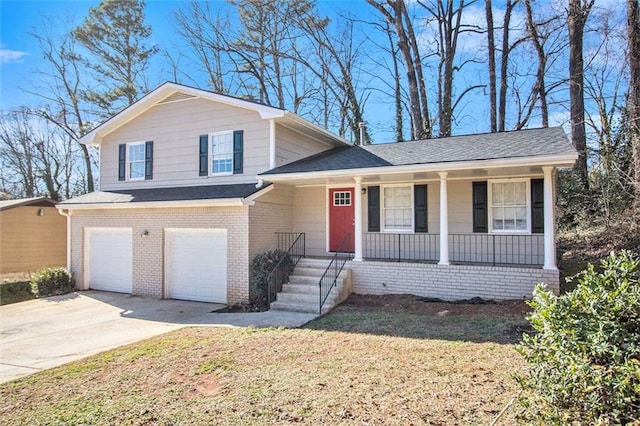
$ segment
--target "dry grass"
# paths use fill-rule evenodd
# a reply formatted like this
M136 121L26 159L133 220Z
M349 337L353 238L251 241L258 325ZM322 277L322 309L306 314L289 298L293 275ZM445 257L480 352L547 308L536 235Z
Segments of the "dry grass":
M188 328L95 356L0 386L0 420L5 425L49 424L160 425L187 424L254 424L277 423L373 425L406 424L454 425L488 424L515 393L511 374L524 366L513 345L518 328L523 326L523 304L487 305L457 305L425 303L411 297L353 297L345 305L303 329L260 329ZM513 415L510 411L500 424L513 424Z

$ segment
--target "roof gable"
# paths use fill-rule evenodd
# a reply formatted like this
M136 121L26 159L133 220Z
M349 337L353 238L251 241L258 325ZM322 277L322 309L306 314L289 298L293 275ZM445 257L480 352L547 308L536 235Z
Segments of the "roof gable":
M318 133L331 140L334 145L349 145L344 139L288 111L230 96L216 93L171 82L166 82L161 85L130 106L124 109L99 125L79 139L80 143L91 145L100 145L104 137L142 114L157 105L178 101L199 98L223 104L256 112L263 120L276 119L307 130L311 132Z

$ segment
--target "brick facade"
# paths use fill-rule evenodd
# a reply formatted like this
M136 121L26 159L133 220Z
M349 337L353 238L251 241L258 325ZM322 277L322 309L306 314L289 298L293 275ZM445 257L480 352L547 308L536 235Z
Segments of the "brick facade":
M73 211L72 219L71 266L78 286L84 289L84 243L86 227L127 227L133 229L133 294L157 298L165 298L164 277L164 228L220 228L227 229L228 242L227 279L227 300L230 305L248 300L249 260L249 238L248 207L204 207L202 208L169 208L81 210ZM141 232L148 230L148 236L142 237Z
M412 294L424 297L432 297L447 300L458 300L479 297L486 299L503 300L530 298L535 284L544 282L556 295L559 291L559 271L527 268L462 265L444 265L417 263L366 261L357 262L351 261L346 266L352 270L354 292L361 294Z

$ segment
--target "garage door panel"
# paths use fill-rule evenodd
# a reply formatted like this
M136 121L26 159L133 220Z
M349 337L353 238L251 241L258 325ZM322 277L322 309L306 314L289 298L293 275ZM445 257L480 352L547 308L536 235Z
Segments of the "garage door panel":
M88 287L92 289L125 293L132 293L132 228L86 228L86 235L88 282Z
M165 252L166 276L169 298L220 303L226 303L227 271L227 229L166 229L166 247Z

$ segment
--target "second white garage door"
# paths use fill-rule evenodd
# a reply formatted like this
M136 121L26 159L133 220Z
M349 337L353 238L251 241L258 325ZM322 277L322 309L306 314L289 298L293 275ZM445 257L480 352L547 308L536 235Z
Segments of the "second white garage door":
M168 298L219 303L227 303L227 229L165 229L165 272L168 294Z

